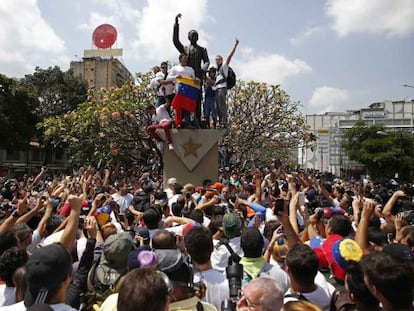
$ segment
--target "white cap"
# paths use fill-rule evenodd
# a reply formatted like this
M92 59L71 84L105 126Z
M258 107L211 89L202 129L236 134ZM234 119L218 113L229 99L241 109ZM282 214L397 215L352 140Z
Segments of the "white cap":
M177 183L177 179L173 177L172 177L168 179L167 182L168 185L173 185Z

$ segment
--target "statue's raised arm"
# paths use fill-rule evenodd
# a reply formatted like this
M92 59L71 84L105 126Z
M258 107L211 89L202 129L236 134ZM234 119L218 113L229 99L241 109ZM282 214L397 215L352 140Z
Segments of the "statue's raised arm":
M175 22L173 30L173 41L174 45L179 52L180 54L185 52L183 44L180 42L179 37L179 20L182 16L180 12L179 14L177 14L175 18Z

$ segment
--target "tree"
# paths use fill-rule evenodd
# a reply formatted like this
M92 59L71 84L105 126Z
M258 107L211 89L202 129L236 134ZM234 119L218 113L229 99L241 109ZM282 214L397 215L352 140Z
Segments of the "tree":
M27 89L16 80L9 78L4 75L0 74L0 122L1 126L0 137L0 147L5 149L18 148L26 149L36 130L35 125L37 121L34 111L38 104L37 99L30 94Z
M368 126L364 120L358 120L354 127L345 132L343 146L349 158L365 165L369 173L375 180L380 181L395 177L395 173L398 173L399 179L406 181L413 177L414 164L412 160L414 156L414 138L409 134L401 132L386 132L385 127L380 125Z
M136 85L130 82L125 83L122 87L118 88L103 89L90 91L85 102L78 106L76 110L63 115L46 118L39 126L43 129L45 142L55 147L65 147L69 157L70 165L75 166L88 164L98 167L120 163L129 164L136 162L145 162L150 158L158 157L152 141L147 137L146 128L151 121L145 109L154 99L148 87L149 78L138 75L139 81Z
M42 69L36 66L34 73L26 76L20 81L39 98L40 103L36 111L40 118L42 119L46 117L60 115L72 111L77 108L78 105L86 100L87 90L87 83L82 79L73 75L73 71L71 70L64 72L57 66L46 69Z
M234 155L235 162L244 163L247 161L251 161L257 164L267 164L271 159L280 158L283 163L287 163L293 166L297 166L297 159L292 158L296 153L298 147L306 142L309 149L315 141L315 138L310 136L305 120L298 110L299 103L291 101L289 95L277 85L270 85L263 83L239 81L236 85L229 93L228 103L229 107L229 121L230 129L224 140L227 149L231 148Z
M150 73L138 76L138 84L127 83L120 88L104 89L90 92L85 103L81 104L77 109L70 113L45 119L41 126L44 131L45 140L55 146L66 146L73 166L88 163L94 165L105 165L119 163L130 163L136 161L145 161L155 157L162 162L161 156L147 135L146 128L150 123L150 118L144 109L150 104L154 103L155 99L149 89ZM305 141L312 143L303 118L298 112L298 103L292 103L286 93L277 86L249 82L249 83L240 82L229 94L229 120L230 128L224 139L224 146L233 148L234 157L240 164L244 161L254 161L258 164L265 163L274 158L278 158L298 164L291 157L291 151L296 151L299 143Z

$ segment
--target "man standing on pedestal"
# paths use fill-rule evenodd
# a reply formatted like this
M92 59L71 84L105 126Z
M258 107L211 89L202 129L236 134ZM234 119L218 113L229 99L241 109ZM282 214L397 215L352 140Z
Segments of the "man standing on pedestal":
M179 18L181 18L181 14L178 14L175 19L173 34L173 41L174 45L181 54L184 53L188 55L188 66L192 67L194 70L196 78L198 78L202 83L205 73L209 66L209 61L208 54L206 48L202 47L197 44L198 38L198 33L194 30L190 30L188 34L188 38L190 42L190 45L184 47L179 38ZM197 101L197 109L196 113L195 118L196 123L200 124L201 118L201 91L199 97ZM200 65L203 61L203 67Z

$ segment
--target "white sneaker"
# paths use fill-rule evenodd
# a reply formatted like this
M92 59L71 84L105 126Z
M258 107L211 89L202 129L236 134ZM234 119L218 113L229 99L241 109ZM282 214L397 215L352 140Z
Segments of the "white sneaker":
M162 151L163 147L163 142L161 141L157 142L156 141L156 145L159 150Z
M169 150L173 150L174 148L172 143L168 144L168 146Z

